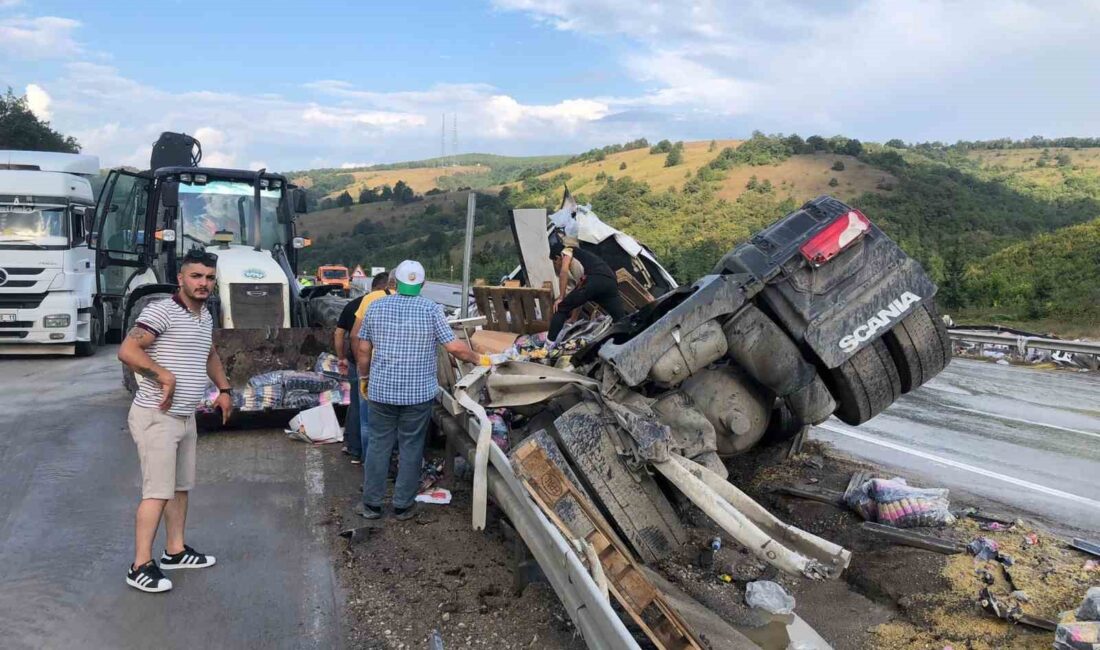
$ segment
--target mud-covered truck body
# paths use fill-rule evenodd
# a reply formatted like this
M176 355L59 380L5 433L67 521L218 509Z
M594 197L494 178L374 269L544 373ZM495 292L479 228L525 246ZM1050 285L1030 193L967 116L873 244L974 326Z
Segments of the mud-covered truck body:
M784 571L812 578L837 577L850 562L850 553L836 545L784 524L728 482L727 465L763 439L783 440L833 416L857 426L939 373L951 359L948 337L934 306L936 287L923 270L861 212L831 197L821 196L771 225L725 255L708 274L690 285L661 290L645 286L644 275L618 278L636 299L652 288L657 297L618 322L597 319L576 324L545 350L518 360L440 378L446 392L436 418L449 436L477 435L479 458L489 459L486 409L504 408L516 424L511 437L511 465L535 488L548 477L544 456L563 472L546 486L569 482L572 501L586 501L606 519L605 534L620 538L641 561L656 562L682 551L690 536L681 518L688 500L747 550ZM591 526L576 518L577 504L543 507L564 492L549 490L539 507L564 526L563 534L586 538ZM475 527L479 473L485 465L475 460ZM536 220L530 232L546 226Z

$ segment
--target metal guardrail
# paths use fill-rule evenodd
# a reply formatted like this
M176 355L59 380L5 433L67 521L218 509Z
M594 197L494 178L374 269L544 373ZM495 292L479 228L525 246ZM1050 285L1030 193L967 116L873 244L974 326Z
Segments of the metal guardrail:
M952 340L987 345L1002 345L1014 347L1022 353L1029 349L1036 349L1054 351L1076 354L1100 356L1100 343L1085 341L1071 341L1030 336L1026 336L969 330L949 329L949 334Z

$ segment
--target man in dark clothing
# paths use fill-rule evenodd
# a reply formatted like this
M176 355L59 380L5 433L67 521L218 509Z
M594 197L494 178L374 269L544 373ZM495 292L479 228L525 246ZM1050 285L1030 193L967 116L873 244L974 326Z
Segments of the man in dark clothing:
M611 268L602 258L578 245L567 245L558 232L550 236L550 256L559 272L560 298L556 301L548 335L549 340L555 341L571 312L589 302L594 302L602 307L614 321L627 315L619 293L615 275ZM571 292L567 290L571 276L576 284Z
M351 336L356 319L356 314L366 295L363 295L349 302L341 312L334 335L334 340L340 373L347 375L352 388L348 408L344 433L345 446L344 451L351 456L353 465L362 463L362 434L357 366L355 356L355 343ZM372 291L385 290L388 275L381 274L372 281Z

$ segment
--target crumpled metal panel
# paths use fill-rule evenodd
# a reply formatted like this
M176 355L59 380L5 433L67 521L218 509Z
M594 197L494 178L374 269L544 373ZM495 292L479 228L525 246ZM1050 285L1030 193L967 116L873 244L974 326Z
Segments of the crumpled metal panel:
M676 344L675 333L688 334L707 321L734 312L742 306L747 299L743 284L752 278L747 275L731 275L707 275L695 283L693 293L661 316L657 320L625 342L619 343L610 340L599 349L599 356L613 367L628 386L636 386L643 382L658 359Z

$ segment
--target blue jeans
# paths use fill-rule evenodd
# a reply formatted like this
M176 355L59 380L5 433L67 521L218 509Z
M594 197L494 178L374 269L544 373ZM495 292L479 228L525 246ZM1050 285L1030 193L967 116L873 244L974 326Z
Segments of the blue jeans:
M407 508L413 504L418 490L427 429L434 401L430 400L422 403L410 405L392 405L371 401L367 402L369 413L369 448L364 464L364 480L363 503L373 508L381 509L385 494L386 478L395 441L399 446L399 462L393 497L394 508Z
M346 417L344 431L344 443L350 455L354 458L362 458L362 435L357 367L349 358L348 377L351 388L351 392Z
M369 414L368 401L361 393L358 386L358 380L353 386L352 395L352 399L357 400L357 408L359 419L359 435L361 451L360 457L365 461L369 444L369 432L368 428Z

